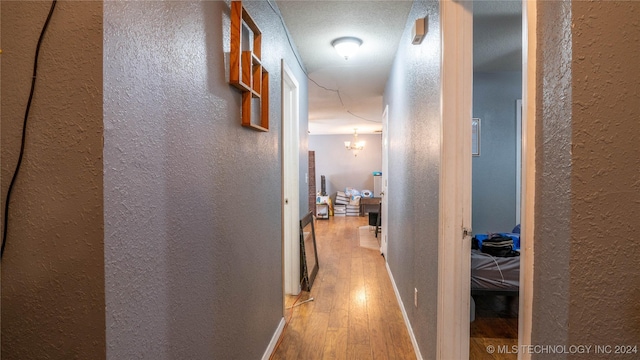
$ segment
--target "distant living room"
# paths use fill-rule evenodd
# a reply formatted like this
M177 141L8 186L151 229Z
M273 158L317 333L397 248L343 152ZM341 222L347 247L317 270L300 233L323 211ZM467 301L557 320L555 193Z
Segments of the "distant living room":
M309 151L313 152L309 161L310 169L309 174L310 195L309 204L317 219L327 219L331 217L345 217L366 216L370 217L369 226L375 237L377 233L376 221L379 211L381 180L382 157L381 134L359 134L354 138L354 134L333 134L309 135ZM359 146L354 145L356 139ZM310 194L316 194L313 199ZM348 147L345 142L350 142Z

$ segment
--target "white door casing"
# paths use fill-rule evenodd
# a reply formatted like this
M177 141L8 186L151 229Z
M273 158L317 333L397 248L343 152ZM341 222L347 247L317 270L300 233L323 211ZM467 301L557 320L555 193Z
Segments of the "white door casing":
M537 43L535 35L537 31L537 1L523 1L523 57L522 134L522 179L521 188L522 194L521 215L520 285L519 304L518 335L518 344L522 346L531 344L532 326L534 258L534 236L535 182L535 170L536 154L535 150L536 94L537 83L536 72ZM530 359L532 354L525 352L519 352L518 359L523 360Z
M300 257L299 234L299 221L300 217L299 202L299 89L298 82L286 63L282 59L282 163L283 168L282 172L283 242L283 273L284 293L294 295L300 293Z
M516 171L516 182L515 186L516 190L515 198L516 202L515 207L515 224L521 224L521 193L522 173L522 100L517 98L516 103Z
M382 174L381 198L382 204L380 217L381 215L381 247L380 251L385 256L385 262L387 257L388 241L388 200L388 156L388 104L383 112L382 121Z

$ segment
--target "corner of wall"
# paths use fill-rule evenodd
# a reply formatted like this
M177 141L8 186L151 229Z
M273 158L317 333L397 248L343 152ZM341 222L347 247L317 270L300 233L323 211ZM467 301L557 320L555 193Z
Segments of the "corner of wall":
M102 98L103 18L101 1L73 2L57 2L41 44L36 85L26 130L25 156L11 197L8 226L8 237L2 264L2 358L7 359L44 358L105 358L104 226L103 213L103 180L102 145L103 125ZM35 48L52 3L28 1L1 1L2 63L4 70L1 75L2 148L2 186L3 202L19 153L24 114L31 85Z

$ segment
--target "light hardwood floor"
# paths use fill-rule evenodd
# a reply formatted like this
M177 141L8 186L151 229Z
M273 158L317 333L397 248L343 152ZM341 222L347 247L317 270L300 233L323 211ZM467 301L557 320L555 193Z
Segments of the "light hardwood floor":
M311 292L302 292L298 303L313 297L315 299L286 311L287 326L272 359L302 359L306 360L327 359L416 359L414 351L382 257L378 251L359 247L358 228L368 224L368 217L330 217L330 220L316 220L315 225L320 268ZM487 353L487 346L517 346L517 299L513 301L500 297L481 297L476 300L476 320L471 323L470 360L492 359L509 360L518 358L515 354ZM291 306L298 296L287 296L285 300L287 308Z
M518 298L509 298L502 296L475 296L476 308L476 317L475 321L471 323L470 334L470 359L475 360L517 360L518 331ZM491 353L486 350L490 346L495 351ZM502 351L499 349L507 349L510 351Z
M280 344L271 359L416 359L415 353L386 269L384 260L379 251L359 247L358 228L369 223L367 217L330 217L330 220L316 220L316 235L320 269L310 293L303 291L298 303L313 296L314 300L286 311L287 326L284 331ZM287 309L298 298L287 295L286 302Z

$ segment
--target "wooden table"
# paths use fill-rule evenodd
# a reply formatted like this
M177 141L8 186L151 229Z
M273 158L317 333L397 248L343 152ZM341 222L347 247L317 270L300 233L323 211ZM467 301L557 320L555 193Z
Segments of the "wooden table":
M381 197L366 198L364 197L360 199L360 211L359 216L364 216L366 211L365 211L367 206L371 207L371 206L375 205L375 212L377 212L381 201Z

